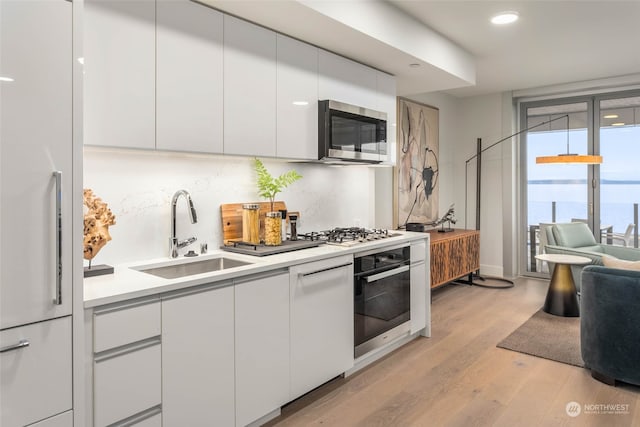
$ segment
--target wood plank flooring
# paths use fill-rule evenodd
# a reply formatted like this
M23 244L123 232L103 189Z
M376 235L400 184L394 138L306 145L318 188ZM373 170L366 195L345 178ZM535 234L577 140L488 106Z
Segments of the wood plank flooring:
M502 426L640 426L640 387L628 385L608 386L592 379L588 370L499 348L495 345L523 323L542 306L547 288L547 281L519 277L514 288L501 290L462 285L448 285L434 291L432 303L432 337L414 340L391 354L350 377L334 380L283 408L281 416L270 422L270 426ZM628 404L628 413L622 414L582 413L575 417L567 416L566 407L569 402L584 404Z

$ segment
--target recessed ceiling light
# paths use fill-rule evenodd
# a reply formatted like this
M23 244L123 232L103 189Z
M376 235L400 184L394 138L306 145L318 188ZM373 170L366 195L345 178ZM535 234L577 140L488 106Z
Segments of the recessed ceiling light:
M11 82L15 81L14 80L13 78L8 77L4 77L0 76L0 81Z
M421 64L417 63L413 63L409 64L409 67L413 68L417 68L421 66Z
M617 123L612 123L611 126L623 126L626 124L623 122L615 122Z
M513 11L506 11L498 14L492 17L491 20L492 23L498 25L503 25L515 22L519 16L517 12Z
M614 119L620 117L616 114L607 114L609 115L604 115L603 118L608 119Z
M292 104L298 106L305 106L309 104L307 101L293 101Z
M84 57L81 57L77 58L78 62L83 65L84 65Z

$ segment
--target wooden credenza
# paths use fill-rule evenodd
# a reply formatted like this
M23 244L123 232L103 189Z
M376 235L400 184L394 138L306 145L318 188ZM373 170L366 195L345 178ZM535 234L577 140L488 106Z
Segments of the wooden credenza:
M430 241L431 283L431 288L434 288L479 270L480 266L479 252L480 246L480 233L476 230L468 230L456 229L450 232L438 232L436 229L428 231L431 237Z

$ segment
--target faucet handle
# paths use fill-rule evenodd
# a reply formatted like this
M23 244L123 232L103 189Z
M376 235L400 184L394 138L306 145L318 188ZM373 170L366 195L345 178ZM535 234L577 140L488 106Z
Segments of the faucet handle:
M177 243L177 248L183 248L195 242L198 239L195 237L191 237Z

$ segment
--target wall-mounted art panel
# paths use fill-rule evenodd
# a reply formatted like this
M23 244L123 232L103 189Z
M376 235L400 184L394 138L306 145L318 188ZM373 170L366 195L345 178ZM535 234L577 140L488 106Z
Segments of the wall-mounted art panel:
M396 182L397 200L397 225L402 226L409 222L425 223L435 221L438 217L439 192L438 188L439 166L439 109L402 98L398 98L398 124Z

